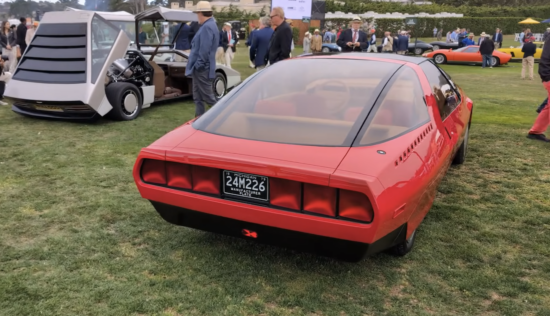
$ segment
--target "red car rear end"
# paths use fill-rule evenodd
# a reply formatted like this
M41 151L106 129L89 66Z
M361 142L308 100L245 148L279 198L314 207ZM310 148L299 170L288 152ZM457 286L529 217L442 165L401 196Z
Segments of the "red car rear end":
M141 151L134 168L134 177L142 197L150 200L161 216L170 223L336 257L354 262L366 255L394 247L398 252L414 239L416 228L431 205L437 185L456 151L451 139L441 142L443 123L434 119L432 106L426 103L430 88L419 67L404 60L381 61L347 58L302 58L276 64L250 78L203 116L176 129ZM327 63L327 59L336 64L341 73L327 79L328 70L318 67ZM373 73L367 78L363 75L366 71ZM274 83L271 78L283 79Z

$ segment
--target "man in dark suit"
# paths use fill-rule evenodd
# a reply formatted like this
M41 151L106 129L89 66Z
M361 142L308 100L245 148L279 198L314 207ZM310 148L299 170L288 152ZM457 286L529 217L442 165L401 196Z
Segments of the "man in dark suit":
M20 23L17 27L16 32L16 42L18 46L19 44L21 55L24 53L27 46L25 39L26 37L27 28L26 24L27 22L26 18L22 17L20 19Z
M279 61L284 60L290 58L291 49L293 38L292 31L290 26L285 20L284 14L284 10L280 7L274 7L271 12L270 16L271 20L271 24L276 27L269 44L269 64L273 64Z
M269 17L260 17L260 29L254 32L254 34L250 48L250 59L253 63L257 71L262 70L267 65L268 59L269 47L269 43L274 32L271 26L271 22Z
M236 46L238 42L238 38L236 32L232 28L230 23L226 22L223 28L223 32L221 36L221 43L224 51L225 57L225 65L231 69L231 62L234 58L234 54L236 51Z
M401 35L398 36L397 50L397 54L404 55L407 53L409 44L409 36L407 35L407 31L403 31L405 30L401 31Z
M252 40L255 33L258 29L257 27L254 27L250 32L248 37L245 43L249 50L249 55L250 53L250 49L252 44ZM252 68L255 68L255 66L253 62L251 60L249 65L251 69Z
M367 34L359 29L362 22L360 18L357 16L352 19L351 28L346 30L341 33L337 41L337 45L341 47L343 52L360 52L367 48L368 46Z
M497 28L494 35L493 35L492 39L495 44L496 48L501 48L503 39L503 36L500 29L498 28Z

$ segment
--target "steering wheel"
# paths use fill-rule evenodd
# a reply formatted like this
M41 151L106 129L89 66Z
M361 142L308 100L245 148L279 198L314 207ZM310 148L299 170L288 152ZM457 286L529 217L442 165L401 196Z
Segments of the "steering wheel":
M334 113L338 113L348 105L351 95L350 89L347 84L342 81L336 80L332 80L324 83L316 87L314 93L322 97L325 101L326 107L328 111Z

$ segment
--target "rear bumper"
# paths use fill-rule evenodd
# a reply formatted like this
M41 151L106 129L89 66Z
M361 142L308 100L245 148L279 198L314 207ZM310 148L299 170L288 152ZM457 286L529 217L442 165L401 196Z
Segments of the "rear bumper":
M408 225L404 224L371 244L335 238L286 229L245 221L220 216L191 210L158 202L150 201L162 218L168 222L173 224L236 237L253 240L261 243L284 247L313 253L342 260L354 262L361 260L363 257L377 253L389 248L405 240Z

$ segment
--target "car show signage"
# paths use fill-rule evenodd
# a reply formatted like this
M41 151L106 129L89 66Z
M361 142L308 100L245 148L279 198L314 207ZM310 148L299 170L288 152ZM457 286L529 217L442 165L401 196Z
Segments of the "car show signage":
M301 20L305 17L310 17L312 12L312 0L272 0L271 7L282 7L285 14L285 18L290 19L294 19Z
M405 19L405 23L408 25L413 26L417 24L417 18L415 17L408 17Z

